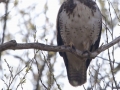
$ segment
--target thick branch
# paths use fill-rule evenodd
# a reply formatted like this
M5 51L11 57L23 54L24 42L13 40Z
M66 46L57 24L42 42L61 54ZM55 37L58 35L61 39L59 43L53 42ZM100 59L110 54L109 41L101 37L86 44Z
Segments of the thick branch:
M102 46L95 51L89 54L87 53L83 54L83 52L79 50L75 49L70 48L72 47L64 46L55 46L47 45L39 43L18 43L14 40L12 40L8 42L4 43L1 45L0 46L0 52L4 51L8 49L18 50L18 49L22 50L20 49L37 49L47 51L51 51L58 52L56 51L65 52L70 52L74 54L79 57L82 57L87 58L89 55L90 58L94 58L103 51L104 51L114 45L120 41L120 36L118 37L109 43L105 45Z

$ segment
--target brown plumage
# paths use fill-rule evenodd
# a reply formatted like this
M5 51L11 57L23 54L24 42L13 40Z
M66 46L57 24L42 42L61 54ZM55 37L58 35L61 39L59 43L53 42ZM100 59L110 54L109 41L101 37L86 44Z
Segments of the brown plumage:
M62 5L59 10L57 20L57 40L58 46L63 45L70 45L71 43L75 46L74 47L82 51L86 51L86 50L91 52L96 50L99 46L100 39L102 26L102 16L100 11L96 4L96 3L91 0L66 0ZM66 69L67 71L68 79L71 85L76 86L78 86L84 84L86 81L86 75L87 69L91 61L91 59L83 58L79 58L72 54L68 52L59 52L60 54L63 58L65 63Z

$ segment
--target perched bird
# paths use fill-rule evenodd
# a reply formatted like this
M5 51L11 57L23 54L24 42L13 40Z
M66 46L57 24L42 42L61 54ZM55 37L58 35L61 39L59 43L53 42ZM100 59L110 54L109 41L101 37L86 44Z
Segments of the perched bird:
M102 15L98 7L94 1L90 0L68 0L64 1L59 10L57 18L57 42L58 46L63 45L71 45L75 47L77 49L81 51L87 51L91 52L96 50L99 46L100 39L101 35L102 23ZM76 86L78 86L84 84L86 81L86 75L87 69L91 61L91 59L85 58L81 58L77 57L69 52L59 52L59 54L63 57L65 64L69 81L71 85Z

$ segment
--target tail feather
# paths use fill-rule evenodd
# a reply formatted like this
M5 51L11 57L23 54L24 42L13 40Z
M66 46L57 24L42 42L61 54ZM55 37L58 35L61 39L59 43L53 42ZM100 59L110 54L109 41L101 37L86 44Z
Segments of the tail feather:
M86 62L83 62L81 68L78 69L78 70L72 67L73 66L69 64L67 69L67 73L70 84L74 86L78 86L84 84L86 81Z

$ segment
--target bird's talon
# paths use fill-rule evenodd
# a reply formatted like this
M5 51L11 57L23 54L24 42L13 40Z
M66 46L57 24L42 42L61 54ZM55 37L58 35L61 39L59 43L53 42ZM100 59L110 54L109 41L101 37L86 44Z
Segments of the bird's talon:
M83 51L82 55L86 54L87 52L88 56L87 58L90 59L90 51L86 50L84 51Z

